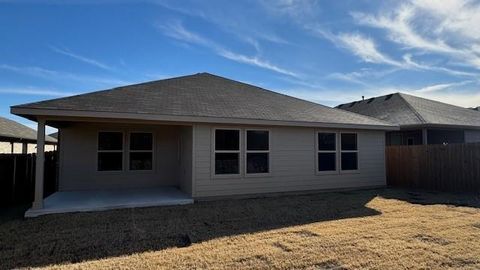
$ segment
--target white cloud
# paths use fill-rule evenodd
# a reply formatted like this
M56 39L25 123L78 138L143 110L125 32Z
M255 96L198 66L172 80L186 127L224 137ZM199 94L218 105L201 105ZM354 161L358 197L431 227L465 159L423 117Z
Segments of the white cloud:
M41 96L45 96L60 97L69 96L77 94L78 93L67 92L48 89L43 89L27 87L23 88L15 87L17 88L0 88L0 94L7 94L22 95L26 95L33 96L31 95Z
M372 85L370 82L372 79L377 80L380 78L398 71L401 68L395 67L387 69L377 70L366 68L360 69L362 70L352 72L344 73L337 72L329 74L324 78L328 79L332 79L344 81L357 84L364 86L371 87Z
M370 63L384 64L388 64L394 66L402 66L402 63L396 61L392 59L378 50L376 45L373 39L369 38L357 33L343 33L338 35L338 39L344 47L348 49L355 55L359 57L364 61Z
M244 41L252 40L256 39L278 44L286 45L291 43L277 34L274 27L273 28L266 25L260 25L252 23L255 20L246 19L246 13L239 13L237 7L234 2L228 6L221 9L214 9L208 8L208 1L202 1L189 2L185 1L166 1L161 0L154 2L164 8L186 15L199 18L210 23L214 24L225 32L232 34Z
M158 23L154 25L165 35L172 38L190 43L193 43L213 48L213 49L217 49L217 45L209 40L201 36L186 29L180 21L172 21L166 24Z
M237 62L244 63L260 67L266 69L271 70L276 72L294 77L299 77L299 75L291 71L281 68L270 63L264 60L262 60L257 57L251 57L240 54L237 54L227 50L220 50L219 53L222 56L226 58Z
M388 56L379 51L376 44L373 39L370 38L358 33L341 33L336 35L317 26L308 27L308 29L317 35L330 41L337 46L339 46L348 50L355 55L360 58L367 63L386 64L394 66L402 66L402 63L399 62L392 59Z
M383 64L392 66L394 68L387 70L370 71L366 72L364 71L345 73L336 72L326 76L327 79L336 79L366 86L370 85L367 80L371 77L382 77L386 75L402 69L407 70L418 70L439 72L455 76L468 77L478 77L477 73L456 70L440 66L421 63L414 61L412 55L408 53L402 57L402 61L398 61L383 53L379 50L375 41L371 38L358 33L341 33L336 35L330 32L317 27L310 28L310 30L338 46L346 49L367 63Z
M440 1L430 0L415 0L411 3L419 9L426 12L432 16L437 18L441 23L437 25L436 33L441 33L459 35L474 40L480 39L480 28L478 27L480 24L480 1L462 0L444 0Z
M263 0L259 2L262 3L264 8L270 13L278 17L283 17L288 16L296 20L303 22L311 20L316 16L317 12L321 9L319 1L311 0Z
M428 93L435 92L447 89L454 87L462 86L467 84L474 83L474 81L463 81L461 82L451 83L447 83L431 85L423 87L419 89L414 90L411 92L420 93Z
M53 46L49 46L51 50L57 53L68 56L80 61L97 67L106 70L113 70L113 68L97 60L85 57L78 54L76 54L67 49L61 49Z
M293 77L299 77L296 73L275 65L257 56L249 56L233 52L227 49L213 41L189 30L184 27L181 22L177 21L164 24L156 24L155 26L165 35L180 41L203 46L212 50L218 55L230 60L245 64L251 65Z
M86 75L75 74L67 72L53 70L40 67L32 66L17 66L4 64L0 64L0 69L8 71L31 76L38 77L50 80L57 82L60 80L69 80L83 82L90 82L100 84L107 86L112 86L129 84L130 82L122 80L106 78Z
M414 61L411 54L405 54L403 57L405 64L410 67L413 68L421 70L427 70L440 72L456 76L469 77L478 77L479 75L478 73L456 70L435 65L430 64L424 64L417 62Z
M364 25L385 30L389 39L393 42L401 45L407 50L417 50L425 53L444 56L468 66L478 69L480 69L480 56L475 50L476 46L480 40L480 31L478 25L480 25L480 6L479 2L455 0L440 1L422 0L413 0L407 3L403 2L397 6L393 5L390 10L380 10L377 15L358 12L351 13L358 24Z

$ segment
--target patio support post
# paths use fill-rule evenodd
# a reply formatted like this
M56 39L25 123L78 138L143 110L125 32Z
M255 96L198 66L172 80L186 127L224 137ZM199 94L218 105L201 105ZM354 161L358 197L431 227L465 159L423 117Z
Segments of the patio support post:
M427 134L428 134L427 128L423 128L422 131L422 143L423 145L427 145L428 143L427 138L428 138Z
M34 201L32 207L34 209L39 209L43 208L44 183L44 156L45 134L45 119L37 119L38 124L37 129L37 146L35 179L35 196Z

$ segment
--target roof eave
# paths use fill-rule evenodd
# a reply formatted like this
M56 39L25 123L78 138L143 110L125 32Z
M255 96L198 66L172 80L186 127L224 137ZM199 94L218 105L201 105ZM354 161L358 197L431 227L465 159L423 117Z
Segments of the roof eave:
M257 119L235 118L210 117L198 116L164 115L136 113L123 113L113 112L91 111L69 110L48 109L28 108L15 106L11 108L11 113L20 116L30 119L41 117L47 118L50 117L73 117L121 119L155 121L166 121L198 123L211 123L232 124L255 125L291 126L308 127L354 129L381 130L387 131L400 130L399 126L395 125L377 125L355 124L333 123L310 122L304 121L291 121L271 120Z
M467 129L472 130L472 129L476 130L480 130L480 126L464 125L443 124L433 123L426 123L424 124L418 124L404 125L400 125L400 129L402 130L407 129L429 128L437 128L456 129Z

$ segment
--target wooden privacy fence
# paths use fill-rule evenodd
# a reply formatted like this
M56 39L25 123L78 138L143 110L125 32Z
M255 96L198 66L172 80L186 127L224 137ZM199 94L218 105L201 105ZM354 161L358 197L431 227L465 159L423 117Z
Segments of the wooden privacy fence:
M386 147L387 184L391 186L418 188L443 191L464 192L480 192L480 143L469 143L465 144L433 145L397 146L390 146Z
M34 200L35 166L36 154L0 154L0 204L1 206L30 203ZM55 150L51 152L45 152L44 188L44 195L47 196L56 191L57 187L57 155Z

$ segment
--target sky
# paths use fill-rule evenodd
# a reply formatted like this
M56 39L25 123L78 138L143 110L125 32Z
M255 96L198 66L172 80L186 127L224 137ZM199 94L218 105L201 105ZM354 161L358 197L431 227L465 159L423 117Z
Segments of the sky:
M0 116L10 118L34 128L35 123L10 114L10 106L116 87L129 84L203 72L209 72L329 106L396 92L403 92L466 107L480 106L480 1L456 0L365 1L361 0L328 1L292 0L197 1L193 0L171 1L84 0L56 1L0 0Z

